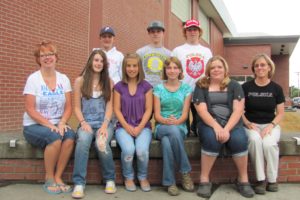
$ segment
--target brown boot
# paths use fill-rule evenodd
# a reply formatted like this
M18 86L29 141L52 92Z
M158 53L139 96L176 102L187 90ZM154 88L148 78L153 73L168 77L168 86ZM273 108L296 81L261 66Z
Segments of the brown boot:
M273 192L277 192L279 190L278 187L278 183L276 182L274 183L268 183L266 189L268 191Z
M264 195L266 192L266 182L264 181L259 181L255 184L254 189L255 193L257 194Z
M192 192L194 191L194 184L191 178L189 173L183 173L182 176L182 186L185 191Z

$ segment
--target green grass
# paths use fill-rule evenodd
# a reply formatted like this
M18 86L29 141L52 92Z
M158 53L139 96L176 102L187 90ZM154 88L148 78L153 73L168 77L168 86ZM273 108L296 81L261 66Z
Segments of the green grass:
M300 113L298 112L285 112L284 118L283 119L280 123L281 129L282 127L283 132L300 132Z

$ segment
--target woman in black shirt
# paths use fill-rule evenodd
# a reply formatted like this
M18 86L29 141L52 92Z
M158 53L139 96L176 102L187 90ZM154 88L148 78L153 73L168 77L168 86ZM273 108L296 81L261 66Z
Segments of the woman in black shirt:
M247 135L249 139L249 145L248 145L251 162L253 163L256 173L257 183L254 189L257 194L265 194L266 190L274 192L278 191L277 181L279 157L279 149L278 145L281 130L278 124L281 121L284 114L284 97L282 89L279 85L272 81L271 79L275 71L275 66L272 60L265 54L259 54L252 60L252 68L255 78L254 80L247 82L242 86L245 94L245 112L243 118Z

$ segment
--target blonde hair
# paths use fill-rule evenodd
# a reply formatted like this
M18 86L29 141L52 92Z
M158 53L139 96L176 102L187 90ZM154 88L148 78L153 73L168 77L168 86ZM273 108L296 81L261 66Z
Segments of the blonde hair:
M177 57L169 57L171 58L167 58L164 63L162 75L162 80L167 80L168 78L166 74L166 69L170 64L171 63L175 63L177 66L181 71L178 77L179 80L182 80L184 76L183 75L183 69L181 63Z
M142 62L140 56L136 53L129 53L127 54L126 54L123 60L122 67L122 81L126 83L128 83L128 80L129 78L126 72L127 60L130 59L136 59L138 63L138 71L139 71L137 79L137 83L139 83L146 78L145 77L144 71L142 66Z
M255 65L258 59L263 58L267 63L269 67L270 65L271 70L268 73L268 77L270 80L273 76L275 72L275 65L273 61L271 59L267 54L261 53L263 54L258 54L253 58L251 66L252 71L255 77L256 77L254 69L255 67Z
M212 63L215 61L219 60L222 63L225 70L224 78L221 82L220 85L220 89L223 90L227 87L230 81L229 74L229 69L228 65L226 61L222 56L216 55L209 59L206 65L205 74L205 76L199 80L198 80L196 84L201 88L209 88L210 82L210 72L212 67Z

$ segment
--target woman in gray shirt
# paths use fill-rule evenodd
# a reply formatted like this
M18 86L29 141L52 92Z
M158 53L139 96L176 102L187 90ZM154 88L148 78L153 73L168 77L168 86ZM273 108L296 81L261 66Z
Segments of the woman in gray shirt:
M211 191L212 185L209 179L209 175L219 153L224 145L228 148L238 169L238 175L237 188L241 195L247 197L253 197L254 192L248 181L247 168L248 158L247 137L242 125L241 117L244 109L244 95L241 86L236 82L229 79L228 70L228 66L225 60L220 56L214 56L207 63L204 77L198 81L194 92L193 101L199 116L200 117L198 125L199 135L202 146L200 185L197 194L202 197L207 198L211 196Z

